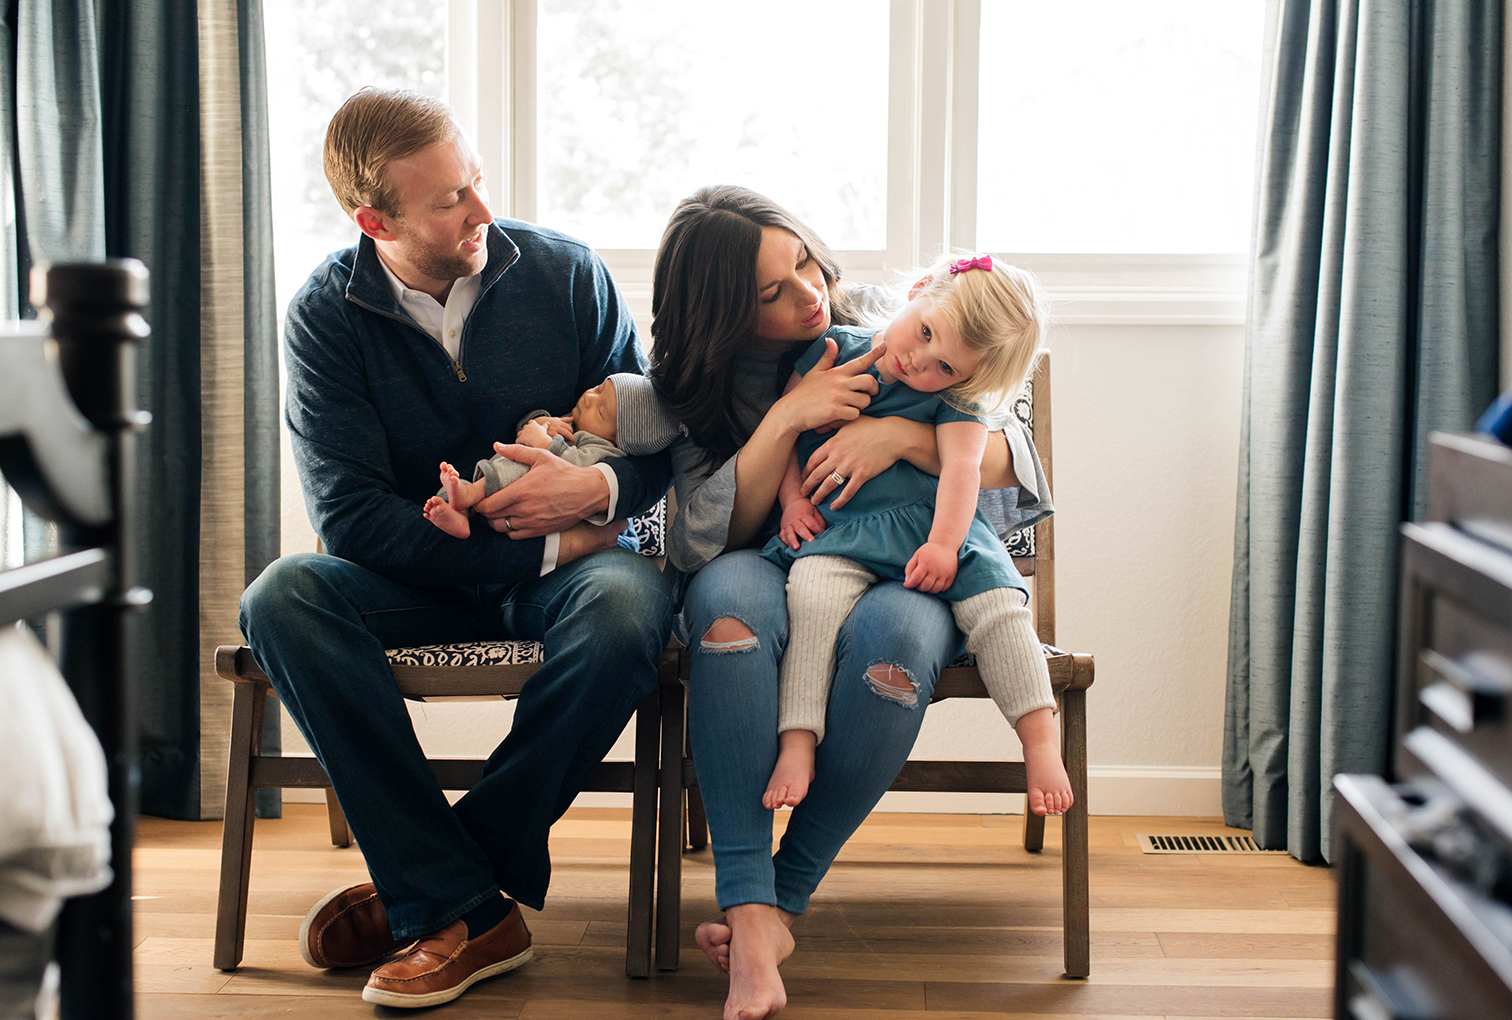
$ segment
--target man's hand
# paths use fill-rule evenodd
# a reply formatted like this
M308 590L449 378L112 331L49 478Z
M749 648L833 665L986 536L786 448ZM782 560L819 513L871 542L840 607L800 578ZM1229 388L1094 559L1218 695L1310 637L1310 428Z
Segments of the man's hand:
M556 532L564 532L586 518L607 511L610 487L603 474L595 468L575 466L548 452L523 445L496 443L495 449L500 455L530 467L526 475L478 503L473 510L487 518L495 528L507 522L506 532L513 538L533 538Z
M818 508L807 500L802 498L789 501L782 514L779 535L784 544L795 551L799 549L802 542L811 540L825 529L826 523Z
M546 430L548 437L562 436L570 442L575 434L571 417L554 417L542 416L533 419L522 428L520 435L524 435L525 429L537 424Z
M950 548L938 542L928 542L917 550L906 566L904 588L914 588L924 593L935 594L948 588L954 582L959 562L959 550Z

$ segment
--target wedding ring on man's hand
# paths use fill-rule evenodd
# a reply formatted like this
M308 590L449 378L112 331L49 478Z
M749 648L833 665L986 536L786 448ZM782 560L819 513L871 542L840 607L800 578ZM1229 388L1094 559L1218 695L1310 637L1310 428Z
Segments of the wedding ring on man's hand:
M836 486L842 486L846 484L847 479L836 470L830 475L830 479L834 482Z
M505 516L503 519L503 524L505 532L509 532L513 530L509 516Z

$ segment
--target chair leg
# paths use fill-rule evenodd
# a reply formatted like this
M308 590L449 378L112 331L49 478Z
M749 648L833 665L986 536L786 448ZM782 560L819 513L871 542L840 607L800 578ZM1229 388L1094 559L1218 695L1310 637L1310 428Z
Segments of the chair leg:
M706 848L708 844L708 834L707 821L699 788L695 783L686 789L687 829L686 833L687 841L685 845L690 849L696 851ZM685 733L684 757L691 759L691 748Z
M680 942L681 853L684 828L682 768L684 741L686 694L681 682L662 685L661 690L661 750L659 828L655 932L657 969L676 970L679 964Z
M626 944L626 976L634 978L648 978L651 969L652 953L656 839L656 800L658 776L658 735L660 694L654 691L636 710L635 765L632 798L632 830L630 855L629 897Z
M256 792L250 784L250 773L262 728L268 688L257 684L239 682L234 684L231 734L213 960L215 968L225 971L236 970L243 954L249 891L250 857L252 851Z
M1026 794L1023 827L1023 848L1030 852L1037 852L1043 849L1046 817L1042 815L1037 815L1029 807Z
M708 846L708 834L707 821L699 787L695 784L688 787L686 791L687 826L687 849L700 852Z
M1086 978L1090 971L1088 854L1087 754L1085 703L1085 689L1067 689L1063 696L1063 753L1074 796L1073 807L1062 816L1063 848L1063 899L1064 919L1063 934L1065 975L1074 978Z
M333 788L327 787L325 791L331 842L336 847L350 847L352 841L349 828Z

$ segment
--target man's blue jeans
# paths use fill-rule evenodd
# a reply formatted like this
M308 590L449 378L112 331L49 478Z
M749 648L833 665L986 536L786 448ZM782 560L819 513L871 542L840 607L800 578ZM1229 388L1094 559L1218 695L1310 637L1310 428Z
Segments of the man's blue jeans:
M543 905L549 881L548 832L603 758L638 705L652 692L671 621L670 587L649 559L622 549L609 549L567 564L543 577L513 585L424 588L401 584L334 556L304 553L271 564L241 597L241 626L259 664L330 777L397 937L420 937L442 927L501 890L536 910ZM385 648L500 639L533 639L544 643L545 663L526 684L517 702L512 729L487 760L482 780L452 807L432 776L385 657Z
M837 853L895 779L913 745L940 670L961 653L962 641L947 603L888 581L874 586L859 601L837 639L837 666L827 710L825 740L817 747L815 780L793 813L778 853L771 853L772 813L760 803L778 755L778 667L788 639L786 572L750 549L721 555L690 580L678 631L691 648L689 732L711 833L716 871L716 895L721 909L744 903L765 903L800 914ZM914 687L914 698L868 681L867 670L877 665L901 667ZM728 617L742 622L755 636L754 641L705 643L703 637L713 623Z

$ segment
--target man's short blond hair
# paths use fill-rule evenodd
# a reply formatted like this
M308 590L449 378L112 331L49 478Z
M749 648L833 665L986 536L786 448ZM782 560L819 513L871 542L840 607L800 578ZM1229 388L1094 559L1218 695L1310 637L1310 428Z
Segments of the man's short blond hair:
M389 163L408 157L435 144L451 141L460 133L450 108L442 100L411 90L366 88L347 99L329 122L324 144L323 160L324 172L334 195L349 217L361 206L370 206L385 214L399 216L398 197L385 175Z

